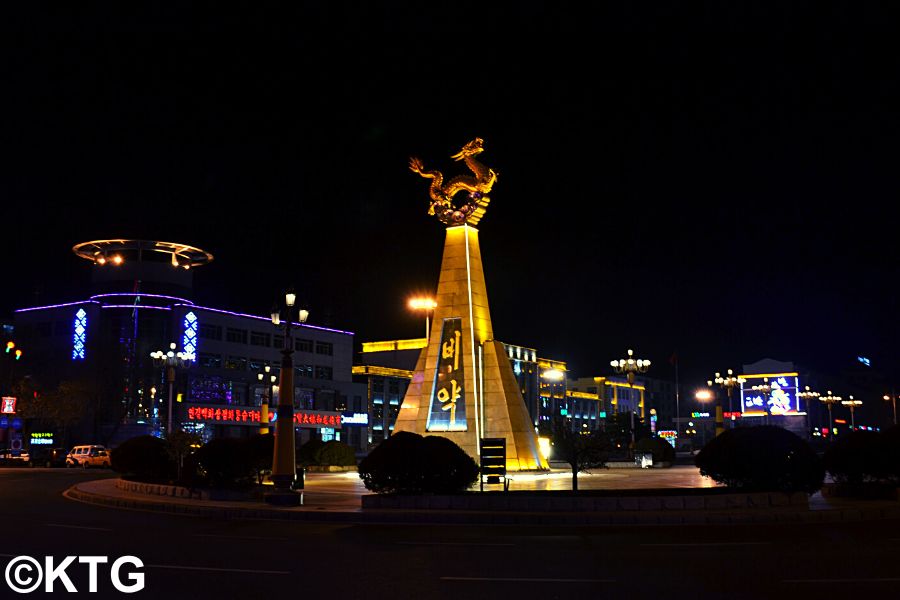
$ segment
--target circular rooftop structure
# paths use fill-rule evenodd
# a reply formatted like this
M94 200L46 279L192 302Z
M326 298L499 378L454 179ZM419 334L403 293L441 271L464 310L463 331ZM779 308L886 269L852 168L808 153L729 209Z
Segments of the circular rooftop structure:
M160 241L121 239L109 239L84 242L75 245L72 249L75 254L100 266L120 266L135 261L142 262L167 263L172 267L186 270L207 264L213 260L213 255L207 251L185 244Z

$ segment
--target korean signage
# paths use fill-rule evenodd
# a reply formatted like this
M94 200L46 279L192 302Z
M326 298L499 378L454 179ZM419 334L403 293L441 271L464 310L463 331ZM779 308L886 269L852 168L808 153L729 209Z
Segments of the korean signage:
M54 434L50 432L30 432L30 445L53 445L54 441Z
M464 370L462 352L462 319L457 317L443 320L438 359L426 427L426 431L467 431L464 383Z
M675 448L676 442L678 436L677 431L671 430L663 430L658 432L657 436L665 440L671 445Z
M0 413L5 414L15 414L16 410L17 397L2 397L2 403L0 403Z
M200 422L220 424L259 424L261 419L260 410L251 408L230 408L218 406L192 406L187 409L187 420L194 422ZM306 428L322 428L326 427L341 428L341 414L337 412L327 411L294 410L294 425ZM270 423L277 419L277 413L272 410L269 414Z

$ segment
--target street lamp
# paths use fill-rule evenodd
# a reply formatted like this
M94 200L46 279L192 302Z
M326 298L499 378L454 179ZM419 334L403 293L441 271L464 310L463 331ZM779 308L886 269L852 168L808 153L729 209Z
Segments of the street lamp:
M633 388L634 382L634 373L646 373L651 363L647 360L633 358L633 350L627 349L627 358L618 360L612 360L610 363L616 373L625 373L629 385ZM632 407L631 414L631 434L632 450L635 445L634 407Z
M863 404L862 400L854 400L852 395L850 395L848 400L841 401L841 403L849 408L851 413L851 429L855 430L855 408Z
M262 396L262 400L260 414L260 426L259 433L264 435L269 433L269 406L272 396L272 387L277 380L276 375L270 374L271 368L269 365L265 365L264 369L257 374L258 381L264 384Z
M811 431L810 415L811 413L810 408L812 401L820 397L819 392L811 391L809 386L805 386L805 391L797 393L797 396L805 401L807 415L806 419L807 423L807 430Z
M176 345L174 342L169 344L169 350L165 352L161 350L149 353L156 367L165 368L169 391L167 402L167 418L166 433L167 437L171 435L174 430L173 423L173 412L174 396L173 392L176 370L178 370L190 367L193 362L196 358L194 354L186 352L176 352Z
M834 431L832 413L832 406L842 401L842 397L833 395L831 390L828 390L827 395L819 395L819 401L824 403L827 407L829 415L829 440L832 440L834 436Z
M883 400L892 402L893 412L893 421L894 425L898 425L897 414L897 409L896 404L897 396L893 394L889 395L884 395Z
M429 316L433 314L433 312L437 305L436 301L432 298L424 297L414 297L409 300L408 307L413 310L420 310L425 312L425 334L426 342L428 341L430 333L430 327Z
M769 417L771 414L769 403L769 395L773 387L768 382L768 377L764 377L762 384L752 386L752 390L763 393L764 406L766 414L765 424L769 425Z
M732 396L733 389L746 381L745 379L739 376L734 376L732 369L728 369L727 373L724 377L718 372L715 373L715 379L706 381L711 388L714 383L725 389L728 399L729 412L733 413ZM721 408L721 404L717 401L716 412L716 437L724 431L724 420Z
M291 336L292 316L297 295L290 291L285 294L284 320L282 321L282 310L276 307L272 309L271 318L273 325L284 329L279 389L280 390L275 430L275 441L273 459L272 479L275 490L264 497L267 503L280 505L299 505L303 497L292 489L296 479L296 469L293 396L294 392L293 376L294 372L292 357L293 349L293 340ZM307 320L309 311L301 309L297 315L299 323L303 323Z

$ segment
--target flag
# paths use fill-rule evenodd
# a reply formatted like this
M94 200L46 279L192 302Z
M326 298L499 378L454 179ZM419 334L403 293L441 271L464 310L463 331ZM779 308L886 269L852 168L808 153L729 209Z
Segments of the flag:
M673 352L671 356L669 357L668 362L673 366L677 364L678 360L677 353Z

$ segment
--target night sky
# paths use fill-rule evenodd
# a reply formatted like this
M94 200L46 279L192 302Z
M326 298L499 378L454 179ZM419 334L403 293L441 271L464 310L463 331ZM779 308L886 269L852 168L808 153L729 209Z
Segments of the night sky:
M358 341L419 337L423 319L404 308L407 296L436 287L443 240L441 223L427 215L427 182L406 169L410 154L450 176L467 171L448 157L476 135L486 140L482 161L500 173L489 208L479 227L495 333L503 341L537 348L540 355L568 361L578 375L599 375L628 348L655 362L651 375L673 377L667 358L675 351L686 382L769 356L831 373L855 366L858 354L897 377L897 210L900 89L896 49L879 44L894 17L869 9L783 2L770 9L699 4L688 13L653 4L595 12L558 2L513 4L507 9L461 1L437 15L420 8L361 8L343 3L241 13L213 5L142 12L122 6L109 13L70 6L57 13L16 14L5 18L0 181L5 241L0 317L19 307L82 299L89 279L89 265L71 253L72 244L97 238L132 237L189 243L213 252L216 261L194 273L198 302L264 315L289 284L311 312L310 322L355 331Z

